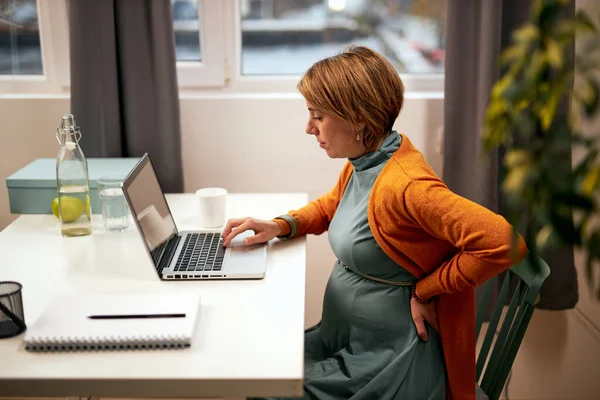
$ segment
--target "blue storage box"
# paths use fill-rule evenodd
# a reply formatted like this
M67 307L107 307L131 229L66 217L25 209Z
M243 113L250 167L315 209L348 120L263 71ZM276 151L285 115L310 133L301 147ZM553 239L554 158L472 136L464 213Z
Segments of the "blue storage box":
M56 158L40 158L27 165L6 179L11 213L20 214L52 214L51 203L58 195L56 181ZM87 158L90 189L90 201L93 214L101 214L101 206L97 191L97 179L106 176L126 177L141 158Z

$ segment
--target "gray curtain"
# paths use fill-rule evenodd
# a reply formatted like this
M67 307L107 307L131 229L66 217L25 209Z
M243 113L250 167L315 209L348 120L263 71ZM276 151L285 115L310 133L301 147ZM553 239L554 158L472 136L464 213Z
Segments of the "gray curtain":
M175 50L170 0L69 0L71 91L71 109L82 132L82 148L86 157L129 157L140 156L148 152L155 166L159 180L165 192L183 192L180 135L180 123Z
M500 182L502 150L493 155L486 163L482 156L481 130L484 114L491 88L500 75L500 70L497 62L500 52L510 44L512 31L526 21L531 5L530 1L520 0L483 0L472 1L448 0L446 42L444 136L444 180L451 190L496 212L504 214ZM552 309L572 309L578 301L578 292L573 250L568 248L555 248L542 255L551 268L551 275L542 287L539 308Z

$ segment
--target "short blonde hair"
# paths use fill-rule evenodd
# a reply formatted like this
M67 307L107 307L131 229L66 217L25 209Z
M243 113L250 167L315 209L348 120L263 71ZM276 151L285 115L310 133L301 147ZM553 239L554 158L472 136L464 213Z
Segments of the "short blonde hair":
M388 60L373 50L362 46L351 46L339 54L319 61L314 64L307 70L297 86L298 90L311 105L322 112L334 115L355 125L365 124L365 128L362 134L363 145L370 151L374 151L377 143L389 133L403 106L404 86L397 72Z

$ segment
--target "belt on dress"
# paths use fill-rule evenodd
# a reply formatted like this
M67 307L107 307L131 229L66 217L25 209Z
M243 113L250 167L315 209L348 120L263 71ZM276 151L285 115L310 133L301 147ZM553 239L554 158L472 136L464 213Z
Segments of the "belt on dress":
M416 282L406 281L393 281L375 277L355 271L351 269L346 265L342 262L339 260L337 260L337 263L344 268L364 278L381 283L382 283L395 286L414 286Z

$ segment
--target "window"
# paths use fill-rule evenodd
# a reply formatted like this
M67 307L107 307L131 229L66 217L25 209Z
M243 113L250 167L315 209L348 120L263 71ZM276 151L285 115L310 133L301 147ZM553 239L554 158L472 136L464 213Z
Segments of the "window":
M173 26L175 38L176 54L177 61L185 62L183 61L200 62L202 59L201 54L200 37L201 33L200 26L198 6L197 0L171 0L173 16Z
M222 10L223 1L207 0L171 0L175 39L178 80L179 86L183 88L221 87L225 86L225 55L224 50L225 44L221 41L225 30L223 22L225 15Z
M41 49L37 7L36 0L0 0L0 75L39 75L43 74Z
M68 91L69 81L69 45L66 0L0 0L0 92L11 93L47 93L60 94Z
M444 28L447 0L171 0L178 81L183 90L217 89L227 92L279 92L296 93L295 86L300 75L317 60L337 53L349 44L362 44L373 48L386 56L401 74L407 91L442 91L444 63ZM68 93L70 82L67 0L0 0L0 93Z
M386 56L400 73L417 74L443 74L444 58L444 28L446 0L239 0L241 47L241 74L245 76L268 75L299 75L318 60L335 54L350 44L360 44L370 47Z

